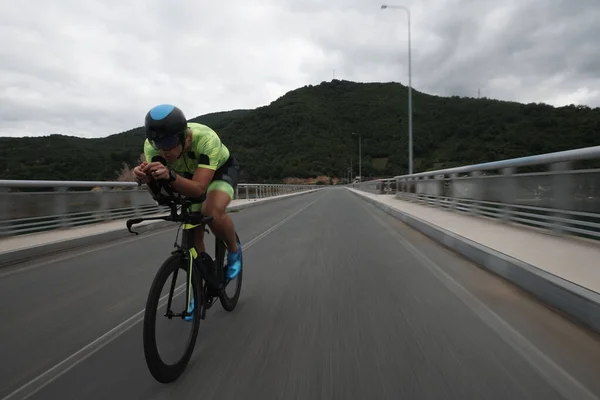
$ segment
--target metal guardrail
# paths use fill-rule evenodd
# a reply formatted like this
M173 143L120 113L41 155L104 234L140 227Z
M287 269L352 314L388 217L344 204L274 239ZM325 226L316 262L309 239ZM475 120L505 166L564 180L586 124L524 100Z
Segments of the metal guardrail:
M584 165L593 163L600 165L600 146L572 150L439 170L370 181L349 185L364 191L381 194L391 194L402 200L412 201L466 213L485 216L578 236L600 239L600 169Z
M168 212L168 208L157 205L145 186L140 186L133 182L15 180L0 180L0 237L48 231L138 216ZM238 184L234 199L255 199L310 190L324 187L317 185L253 184ZM42 188L54 190L41 191Z

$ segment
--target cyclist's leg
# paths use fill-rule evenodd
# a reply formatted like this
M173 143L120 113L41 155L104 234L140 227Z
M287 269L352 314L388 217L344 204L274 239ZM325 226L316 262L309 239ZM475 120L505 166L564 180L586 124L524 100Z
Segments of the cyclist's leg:
M214 234L225 242L228 249L235 252L238 247L235 234L235 228L233 222L230 217L226 212L227 208L233 197L233 189L231 185L224 181L219 180L211 182L207 190L207 197L203 205L202 210L204 214L214 218L209 225Z
M194 236L195 248L198 253L206 252L204 241L204 227L200 225L194 228ZM191 212L200 212L202 209L202 204L193 204L190 209Z
M227 261L227 269L226 274L229 279L235 278L241 269L241 264L242 248L237 244L234 225L226 211L227 207L233 198L239 175L239 167L236 160L232 157L229 162L218 170L208 187L206 199L202 204L194 204L190 207L192 212L202 211L204 215L212 216L213 220L209 225L214 234L225 242L228 248ZM204 231L202 226L194 228L195 238L195 247L198 252L205 252L204 237ZM194 307L193 301L188 310L190 313ZM192 317L185 317L185 321L191 321Z
M214 234L225 242L228 248L227 257L227 278L231 279L235 278L241 269L242 248L237 244L235 227L231 219L226 210L233 197L233 187L227 182L218 180L210 183L207 193L207 198L203 205L203 214L212 216L214 218L209 225Z
M202 208L203 213L214 218L209 225L214 234L225 242L228 248L227 261L227 276L231 279L235 277L241 268L241 264L242 248L237 244L235 227L232 220L226 211L229 204L233 199L238 180L239 172L239 167L236 160L232 157L225 165L218 170L209 186L207 190L207 196Z
M238 246L236 241L235 232L232 221L226 213L226 208L233 198L239 175L239 165L233 156L228 162L216 171L214 177L207 189L207 195L204 202L191 205L191 212L201 212L205 215L211 216L215 219L219 220L223 219L223 222L210 223L209 225L214 234L223 240L232 251L236 251ZM198 252L205 252L204 237L204 231L203 227L199 226L194 229L195 243L195 247ZM225 223L225 229L220 227Z

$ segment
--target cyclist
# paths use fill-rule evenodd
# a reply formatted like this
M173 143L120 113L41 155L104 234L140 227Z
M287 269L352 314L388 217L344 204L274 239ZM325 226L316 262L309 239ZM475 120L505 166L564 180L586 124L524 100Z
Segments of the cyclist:
M194 204L191 211L201 211L206 215L214 218L209 225L213 233L224 241L228 249L226 271L227 278L234 279L241 269L242 248L237 243L234 224L225 209L233 198L239 175L239 163L220 139L215 131L203 124L187 122L183 113L179 108L169 104L160 104L149 110L145 118L145 130L146 138L143 149L146 161L134 168L134 174L138 183L147 183L153 179L167 179L173 191L190 198L199 198L206 193L206 200L201 204ZM198 252L205 252L204 240L204 231L201 226L195 229L195 247ZM156 160L158 155L166 161L166 165Z

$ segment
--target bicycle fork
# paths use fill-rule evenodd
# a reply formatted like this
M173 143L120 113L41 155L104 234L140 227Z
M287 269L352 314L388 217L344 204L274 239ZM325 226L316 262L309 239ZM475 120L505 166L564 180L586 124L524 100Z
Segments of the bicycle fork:
M189 254L187 256L188 261L187 265L188 271L187 276L188 278L186 288L186 308L184 320L192 315L194 310L193 307L197 306L192 303L193 299L193 294L192 279L196 277L193 274L193 266L194 262L198 255L194 247L193 247L188 250Z
M182 257L186 263L187 275L187 280L185 285L186 303L186 307L182 313L172 313L171 308L172 300L174 296L177 278L180 268L175 269L170 289L165 316L171 319L174 317L186 318L191 316L193 312L192 304L195 307L196 305L192 303L193 299L193 292L192 279L196 278L193 274L193 268L194 262L197 257L197 253L194 248L190 248L187 255Z

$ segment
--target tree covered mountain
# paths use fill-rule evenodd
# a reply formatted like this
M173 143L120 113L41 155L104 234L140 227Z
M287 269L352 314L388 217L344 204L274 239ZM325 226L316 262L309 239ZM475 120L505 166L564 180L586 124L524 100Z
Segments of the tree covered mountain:
M310 85L291 91L268 105L251 110L236 110L203 115L190 120L207 124L217 131L242 164L242 180L246 182L280 182L285 178L307 178L319 176L345 177L352 159L355 176L358 172L358 133L362 139L362 174L368 178L407 173L407 87L396 83L362 83L334 80L316 86ZM581 106L554 107L543 104L526 104L485 99L433 96L413 90L413 118L414 168L416 172L596 145L600 144L600 109ZM140 127L128 131L97 139L89 139L57 135L35 138L0 138L0 179L116 180L125 165L134 166L142 153L143 131Z

